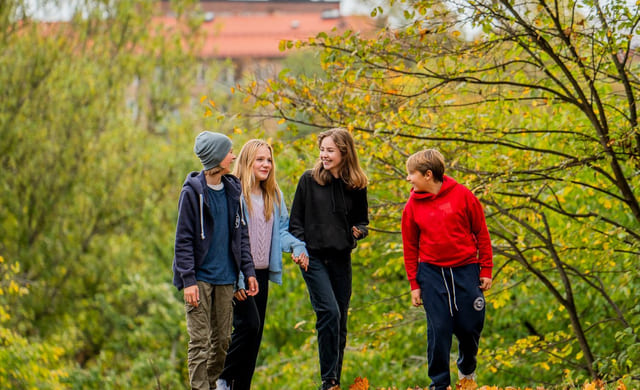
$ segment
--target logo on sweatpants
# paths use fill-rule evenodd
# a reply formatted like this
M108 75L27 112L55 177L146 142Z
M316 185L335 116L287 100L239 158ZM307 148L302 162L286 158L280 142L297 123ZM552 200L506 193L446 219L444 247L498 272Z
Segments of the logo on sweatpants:
M481 311L484 308L485 304L484 298L482 297L478 297L474 300L473 304L473 308L477 311Z

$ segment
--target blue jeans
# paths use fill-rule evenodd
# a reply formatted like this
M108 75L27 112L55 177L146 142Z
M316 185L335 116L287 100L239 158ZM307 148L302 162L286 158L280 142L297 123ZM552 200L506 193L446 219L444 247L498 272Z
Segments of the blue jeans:
M301 270L304 279L310 296L311 303L316 315L316 324L321 376L323 381L335 380L339 384L347 335L347 318L352 289L352 274L350 252L342 252L337 254L316 256L310 254L309 266L307 271Z
M450 378L449 359L453 335L457 336L459 347L457 365L458 369L465 375L470 374L476 370L479 341L485 318L485 304L483 294L479 287L479 276L480 268L478 264L471 264L464 266L452 268L444 268L425 263L419 263L418 269L417 280L420 286L423 303L427 319L427 332L428 344L427 348L428 368L428 374L431 379L430 390L445 390L450 384Z

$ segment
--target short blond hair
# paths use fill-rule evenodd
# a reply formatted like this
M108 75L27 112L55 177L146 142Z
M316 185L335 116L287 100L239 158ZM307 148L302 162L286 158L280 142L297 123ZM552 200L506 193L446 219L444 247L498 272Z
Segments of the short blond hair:
M442 183L445 170L445 160L443 155L436 149L427 149L416 153L415 153L408 158L406 162L406 166L408 173L418 171L424 175L427 171L431 171L435 180Z
M218 165L218 166L215 167L204 171L204 172L206 176L214 176L219 173L224 169Z

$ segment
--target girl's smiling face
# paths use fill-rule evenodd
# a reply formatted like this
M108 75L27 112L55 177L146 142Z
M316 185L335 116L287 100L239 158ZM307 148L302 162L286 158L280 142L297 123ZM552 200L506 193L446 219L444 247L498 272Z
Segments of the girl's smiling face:
M340 168L343 160L341 151L339 149L331 136L328 136L323 139L320 145L320 159L325 170L328 170L334 177L338 177Z
M255 159L253 163L253 173L255 178L258 183L267 179L273 168L273 161L270 149L266 145L262 145L264 146L259 147L256 153Z

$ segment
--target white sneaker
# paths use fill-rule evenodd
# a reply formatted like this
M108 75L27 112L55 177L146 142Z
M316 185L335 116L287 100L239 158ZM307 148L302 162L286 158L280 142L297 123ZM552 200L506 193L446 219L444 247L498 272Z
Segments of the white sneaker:
M462 372L458 370L458 376L459 380L466 379L468 379L474 381L476 380L476 376L475 371L467 375L462 374Z
M231 390L226 381L227 380L222 379L218 379L216 382L216 389L219 390Z

